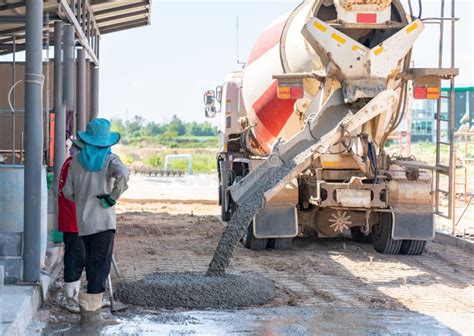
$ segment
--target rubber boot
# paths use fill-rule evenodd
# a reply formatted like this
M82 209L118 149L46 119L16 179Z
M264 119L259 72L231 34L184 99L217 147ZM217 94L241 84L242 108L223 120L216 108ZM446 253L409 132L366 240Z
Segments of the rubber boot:
M111 307L111 304L109 300L105 298L103 298L102 304L102 308L106 308Z
M81 325L89 326L95 324L101 323L103 320L101 315L102 301L103 293L97 294L90 294L82 292L79 295L79 303L80 309Z
M80 311L79 306L79 299L80 285L81 283L79 279L78 281L72 282L66 282L63 287L65 295L66 302L65 303L65 309L72 313L76 313L77 315Z

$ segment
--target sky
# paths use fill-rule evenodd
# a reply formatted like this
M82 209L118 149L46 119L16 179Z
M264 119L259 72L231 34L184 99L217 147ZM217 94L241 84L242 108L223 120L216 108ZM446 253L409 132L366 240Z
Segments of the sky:
M174 114L185 120L204 121L203 93L207 90L213 89L223 81L226 73L239 69L237 58L236 17L239 16L239 58L244 61L247 59L253 44L263 30L277 17L293 9L299 1L275 2L254 2L244 1L238 2L216 1L212 2L190 1L185 2L153 1L151 26L104 36L101 42L101 69L100 106L102 115L129 118L138 113L148 120L163 121L168 119Z
M151 25L116 33L103 35L101 40L100 87L100 115L108 118L115 117L130 119L137 114L149 121L163 122L169 120L173 114L186 121L204 121L203 92L222 84L226 73L242 68L237 64L237 60L246 61L255 42L262 32L273 20L291 11L299 4L301 0L222 0L208 1L190 0L186 1L153 0ZM456 80L458 86L474 85L474 0L456 0L456 15L460 20L456 26L456 66L460 68L460 74ZM438 57L438 26L429 25L417 40L414 50L415 67L436 67ZM439 16L440 0L423 0L423 17ZM417 0L412 0L415 16L418 12ZM448 48L444 66L448 68L450 59ZM451 1L447 0L446 13L450 12ZM237 39L236 21L239 17L239 30ZM6 61L11 57L0 57ZM450 43L448 37L444 43ZM24 55L18 55L20 61ZM408 0L401 0L406 4ZM446 35L450 35L448 28ZM239 47L237 54L237 40Z
M175 113L183 120L205 121L202 99L203 92L214 88L221 83L228 72L239 69L237 62L237 40L236 17L239 16L239 59L244 62L250 53L254 42L265 28L276 18L294 9L301 2L297 0L277 1L167 1L153 0L152 5L152 17L150 26L102 36L101 45L101 64L100 109L103 116L130 119L137 113L146 119L161 122L168 120ZM474 0L457 0L457 14L461 19L457 27L457 44L456 61L462 72L456 81L460 85L474 85L473 66ZM437 66L437 27L429 25L418 40L414 52L415 67ZM423 17L439 16L439 1L423 1ZM418 13L417 1L413 1L415 15ZM449 55L445 55L447 62L445 66L449 65Z

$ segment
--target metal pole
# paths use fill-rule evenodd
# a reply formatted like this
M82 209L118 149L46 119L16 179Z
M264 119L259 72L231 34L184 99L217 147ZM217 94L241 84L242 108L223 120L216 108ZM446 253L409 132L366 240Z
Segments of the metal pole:
M76 102L77 124L77 131L84 131L86 127L86 73L85 50L81 48L77 50L76 90Z
M12 164L15 164L16 158L15 156L16 152L16 118L15 114L16 104L16 88L14 88L12 94L12 104L13 108L12 115ZM13 66L12 73L12 85L15 85L16 81L16 37L17 36L13 35L13 51L12 68Z
M456 185L456 165L455 130L455 82L454 77L451 77L450 82L449 123L449 133L450 153L449 164L450 168L449 181L451 193L449 194L450 200L449 217L452 218L452 235L455 235L456 228L455 223L456 219L455 210L456 193L455 189ZM451 5L451 16L453 19L451 22L451 68L455 68L455 20L454 22L455 14L455 0L452 0Z
M65 108L67 114L74 111L75 104L74 99L75 96L74 91L74 84L73 80L74 76L74 46L75 42L74 37L74 27L71 25L64 25L63 36L64 59L63 82L63 91ZM73 113L72 115L72 121L73 129L71 130L74 135L75 133L75 118Z
M91 76L91 119L97 118L99 114L99 67L95 66L92 63Z
M46 154L46 165L50 167L50 157L51 159L50 147L50 100L49 102L50 97L49 84L50 86L49 69L49 43L50 45L49 36L50 31L49 28L49 15L50 14L46 13L44 18L45 28L45 39L46 55L46 59L44 73L44 112L43 117L44 123L43 146L43 150Z
M83 0L77 0L77 5L75 9L73 9L75 13L77 20L82 27L83 13L83 9L82 4ZM73 8L72 6L71 8Z
M54 98L55 118L54 167L54 194L57 198L58 192L59 180L61 169L66 157L66 148L65 144L66 136L66 114L63 96L63 76L62 47L63 23L60 21L55 21L54 39L55 43L54 48Z
M24 188L24 243L23 254L24 258L23 271L24 282L38 282L40 277L41 241L41 211L42 195L41 191L42 179L42 96L43 75L42 70L42 39L43 17L43 1L27 0L26 5L26 56L25 79L25 155Z
M441 97L437 100L436 123L436 165L439 165L441 162L441 153L440 149L441 135L441 107L442 99ZM443 67L443 53L444 31L444 20L440 20L440 27L439 54L438 67L441 68ZM436 170L435 175L435 207L436 213L439 213L440 195L440 172ZM441 18L445 18L444 17L445 0L441 0Z
M91 114L91 65L91 61L88 59L86 59L85 68L85 73L86 83L85 87L86 91L86 111L85 116L86 120L86 124L89 122Z
M100 60L100 36L97 36L96 47L96 55L99 60Z

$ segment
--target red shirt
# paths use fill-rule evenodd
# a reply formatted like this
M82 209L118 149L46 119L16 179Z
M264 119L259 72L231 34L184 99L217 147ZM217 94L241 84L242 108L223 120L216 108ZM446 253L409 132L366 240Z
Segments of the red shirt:
M74 202L66 198L63 193L63 189L65 184L69 169L72 158L73 157L69 157L64 163L62 167L59 182L58 207L58 231L62 232L66 232L77 233L78 231L76 215L76 206Z

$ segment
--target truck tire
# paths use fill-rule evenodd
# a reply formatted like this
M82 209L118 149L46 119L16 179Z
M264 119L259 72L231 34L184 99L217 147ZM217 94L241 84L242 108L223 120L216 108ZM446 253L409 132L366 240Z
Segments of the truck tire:
M228 222L230 220L231 216L231 212L228 210L226 208L225 204L226 204L225 200L224 189L221 185L219 188L221 203L221 218L224 222Z
M273 239L268 239L268 247L275 250L290 250L292 246L292 244L293 238L271 238Z
M221 206L221 217L222 221L226 222L230 221L231 215L228 211L225 210L225 206L223 203Z
M378 252L384 254L399 254L403 240L394 240L392 237L392 213L381 213L380 218L380 223L373 228L372 236L372 240L374 248Z
M371 234L367 235L366 235L362 232L361 231L360 227L352 227L350 228L352 239L352 240L358 243L367 244L373 243L372 242L372 238Z
M232 201L229 194L226 191L227 187L232 184L226 176L222 176L224 177L221 177L221 181L219 187L219 197L221 208L221 218L224 222L228 222L229 221L231 217L233 212L232 205ZM230 202L228 209L226 207L226 203L227 203Z
M219 191L221 202L221 217L224 222L226 222L230 221L230 217L232 216L232 213L228 210L225 208L225 201L224 188L221 186L219 186Z
M242 242L245 248L255 251L261 251L266 249L268 243L268 239L259 239L254 236L253 231L253 221L248 225L247 230L243 237Z
M403 240L400 251L400 254L405 255L421 255L425 252L427 241L423 240Z

